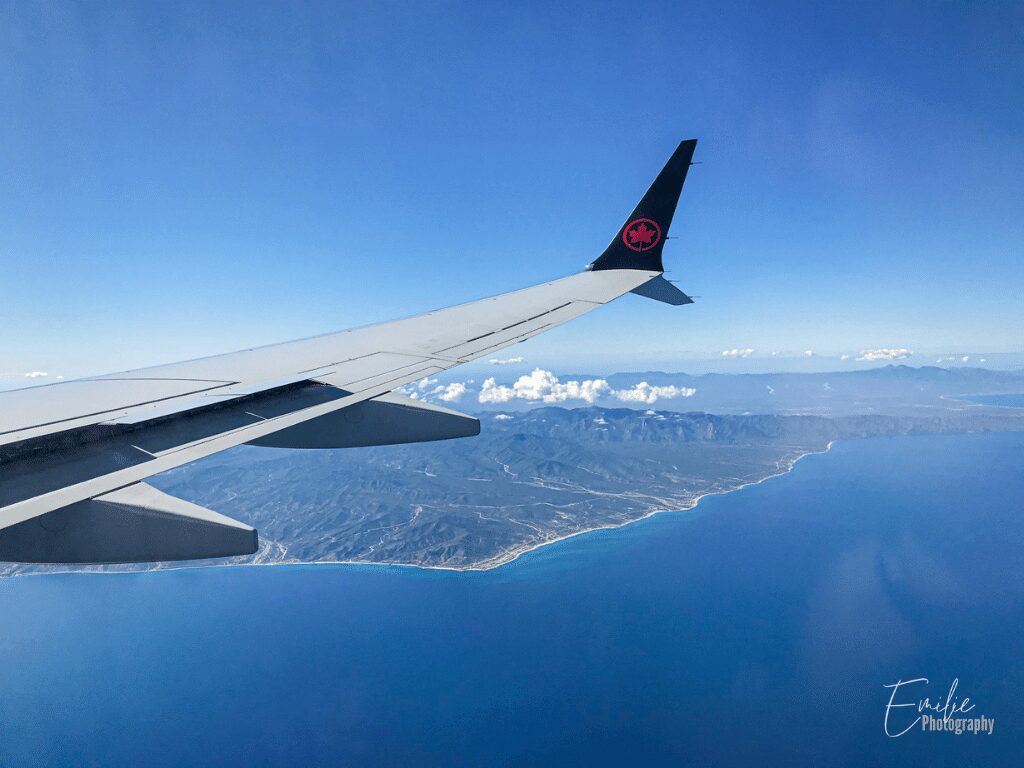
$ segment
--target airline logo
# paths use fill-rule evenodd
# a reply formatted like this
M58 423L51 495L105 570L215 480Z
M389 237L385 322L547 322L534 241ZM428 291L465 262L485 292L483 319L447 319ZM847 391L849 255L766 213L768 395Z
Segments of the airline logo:
M661 241L661 227L654 221L648 218L638 218L628 223L624 228L622 238L625 245L632 250L640 252L652 249Z

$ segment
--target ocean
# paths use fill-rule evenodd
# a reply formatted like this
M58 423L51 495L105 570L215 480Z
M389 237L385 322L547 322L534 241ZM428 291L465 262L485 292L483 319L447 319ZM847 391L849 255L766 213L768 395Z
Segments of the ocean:
M884 438L838 442L828 454L807 456L789 474L725 495L705 498L694 511L662 514L621 529L595 532L533 551L497 571L460 573L385 566L307 566L206 568L135 574L67 574L0 579L0 766L123 766L256 765L342 766L899 765L1011 765L1024 756L1024 470L1024 434L998 433ZM969 697L971 710L955 717L994 719L990 734L910 731L893 739L883 729L891 683L928 678L899 690L899 703L942 700L957 679L956 700ZM916 717L917 707L892 710L890 728L897 731Z

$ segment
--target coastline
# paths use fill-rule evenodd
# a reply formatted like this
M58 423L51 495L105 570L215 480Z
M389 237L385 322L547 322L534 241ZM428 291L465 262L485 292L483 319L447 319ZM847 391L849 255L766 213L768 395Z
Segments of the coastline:
M300 566L351 566L409 568L432 571L465 572L487 572L511 564L530 552L577 537L600 531L620 529L661 514L692 511L705 497L729 494L790 473L799 461L808 456L827 454L837 441L831 439L823 449L804 452L785 462L784 468L758 479L729 488L708 491L697 496L688 505L675 508L651 510L642 515L619 523L599 525L547 540L517 547L498 554L489 559L465 566L454 566L419 563L358 560L327 560L309 561L297 559L285 559L275 561L194 565L184 564L173 564L157 568L120 571L76 568L64 571L34 571L11 574L0 579L22 577L84 574L117 576L160 573L187 570L201 570L219 568L254 568Z
M504 553L505 557L498 562L482 567L478 565L449 569L463 571L485 571L494 570L515 561L525 554L556 543L598 531L620 529L653 517L657 515L675 512L687 512L695 509L704 498L712 496L725 495L739 491L745 488L758 485L768 480L789 474L800 460L811 455L819 455L828 453L836 441L832 439L822 450L803 453L791 459L783 470L732 488L705 492L697 496L688 506L677 508L652 510L640 516L620 523L597 526L562 536L548 541L542 542ZM484 562L489 563L500 559L496 557ZM427 568L432 566L415 566Z

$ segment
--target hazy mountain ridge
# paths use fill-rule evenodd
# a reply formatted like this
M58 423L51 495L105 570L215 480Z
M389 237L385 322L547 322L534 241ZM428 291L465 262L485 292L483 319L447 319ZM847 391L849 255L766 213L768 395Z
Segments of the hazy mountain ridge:
M679 411L699 411L711 413L803 413L830 416L874 413L917 415L933 410L955 411L973 407L960 398L974 394L1016 394L1024 392L1024 372L969 368L916 367L892 364L872 369L821 373L719 373L693 374L658 371L620 372L602 377L589 374L564 374L559 377L564 381L604 378L613 389L630 389L643 381L652 386L675 386L696 390L690 397L657 401L656 407ZM517 408L515 402L494 408ZM610 405L602 399L597 405Z

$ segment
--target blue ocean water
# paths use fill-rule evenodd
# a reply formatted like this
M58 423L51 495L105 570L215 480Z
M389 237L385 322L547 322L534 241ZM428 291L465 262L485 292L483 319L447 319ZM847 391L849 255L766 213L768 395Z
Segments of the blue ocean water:
M333 766L660 765L1011 765L1024 756L1024 514L1024 433L889 438L841 442L828 454L807 457L789 474L732 494L705 499L694 512L661 515L623 529L586 535L539 550L497 571L461 574L398 568L329 566L200 569L133 575L63 575L0 580L0 765L329 765ZM912 732L894 739L882 733L887 683L927 676L931 700L942 697L955 677L979 713L996 719L993 735Z

